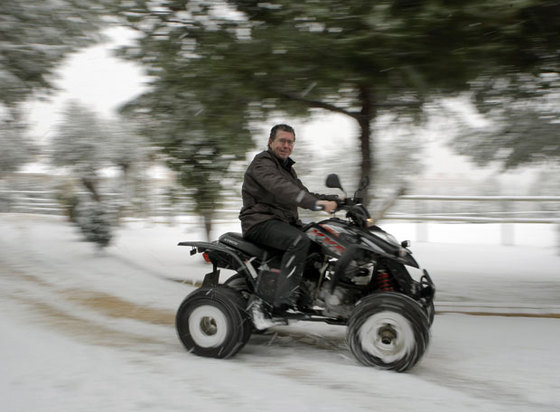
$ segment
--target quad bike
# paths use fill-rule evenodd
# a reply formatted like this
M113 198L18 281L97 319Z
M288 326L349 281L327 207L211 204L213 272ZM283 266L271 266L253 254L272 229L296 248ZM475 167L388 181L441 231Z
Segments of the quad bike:
M361 202L361 194L369 182L364 179L353 198L340 200L338 210L346 210L346 219L334 217L306 225L303 230L313 242L306 263L297 310L287 310L274 316L276 321L319 321L347 326L347 342L354 356L365 365L402 372L412 368L422 357L429 343L431 325L434 318L434 303L435 287L426 269L418 281L413 279L406 267L420 268L409 249L409 241L400 243L391 235L374 225L367 210ZM180 339L188 351L200 356L226 358L233 356L246 344L255 329L249 303L253 298L268 299L265 284L270 281L270 268L279 268L282 252L265 248L242 238L241 234L229 232L213 242L180 242L179 246L191 246L191 255L202 253L205 260L213 265L213 270L205 276L202 286L187 296L179 307L176 317L176 327ZM331 173L327 179L327 187L342 189L338 176ZM219 268L232 270L236 273L221 284Z

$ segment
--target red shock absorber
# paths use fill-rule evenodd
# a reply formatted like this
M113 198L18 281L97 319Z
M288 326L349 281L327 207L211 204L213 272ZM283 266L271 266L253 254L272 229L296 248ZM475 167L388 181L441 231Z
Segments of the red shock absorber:
M393 291L393 287L392 287L389 274L384 270L381 270L377 272L376 283L377 281L377 287L379 291L386 292Z

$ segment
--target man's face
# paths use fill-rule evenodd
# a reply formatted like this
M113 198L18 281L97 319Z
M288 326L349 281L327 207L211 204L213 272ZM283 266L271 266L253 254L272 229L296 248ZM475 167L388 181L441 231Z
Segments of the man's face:
M280 159L285 160L291 155L294 145L295 141L295 137L292 133L280 130L277 130L276 136L274 140L269 140L269 144L270 148L275 155Z

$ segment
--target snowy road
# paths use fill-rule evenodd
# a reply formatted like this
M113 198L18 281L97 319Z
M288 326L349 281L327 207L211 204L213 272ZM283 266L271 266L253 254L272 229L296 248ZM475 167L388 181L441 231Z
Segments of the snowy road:
M553 247L531 246L510 247L427 243L413 245L418 259L430 270L439 289L435 308L440 311L459 311L485 313L481 316L452 313L438 313L433 328L430 348L421 363L407 374L380 371L358 365L346 346L344 327L299 322L264 335L254 335L246 346L233 360L202 359L186 353L175 335L174 312L183 298L193 287L169 279L199 280L207 268L195 257L189 257L186 249L175 247L178 241L197 238L199 233L185 233L185 225L173 227L130 224L120 232L116 244L100 255L89 244L81 242L75 230L58 219L0 214L2 234L0 241L0 363L2 367L0 390L3 411L149 411L358 411L375 410L412 411L559 411L560 405L560 261ZM491 313L516 313L523 316L487 316Z

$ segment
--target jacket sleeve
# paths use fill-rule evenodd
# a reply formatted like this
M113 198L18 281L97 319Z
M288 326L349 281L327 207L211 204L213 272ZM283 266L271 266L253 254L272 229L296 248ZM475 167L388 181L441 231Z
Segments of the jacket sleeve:
M288 176L288 171L284 172L277 167L274 160L268 157L262 157L252 163L251 168L251 175L255 181L273 197L274 202L285 207L291 207L296 206L311 210L318 199L309 192L299 179Z
M324 194L310 193L311 195L315 197L319 200L337 201L341 199L340 198L338 195L329 194L331 195Z

